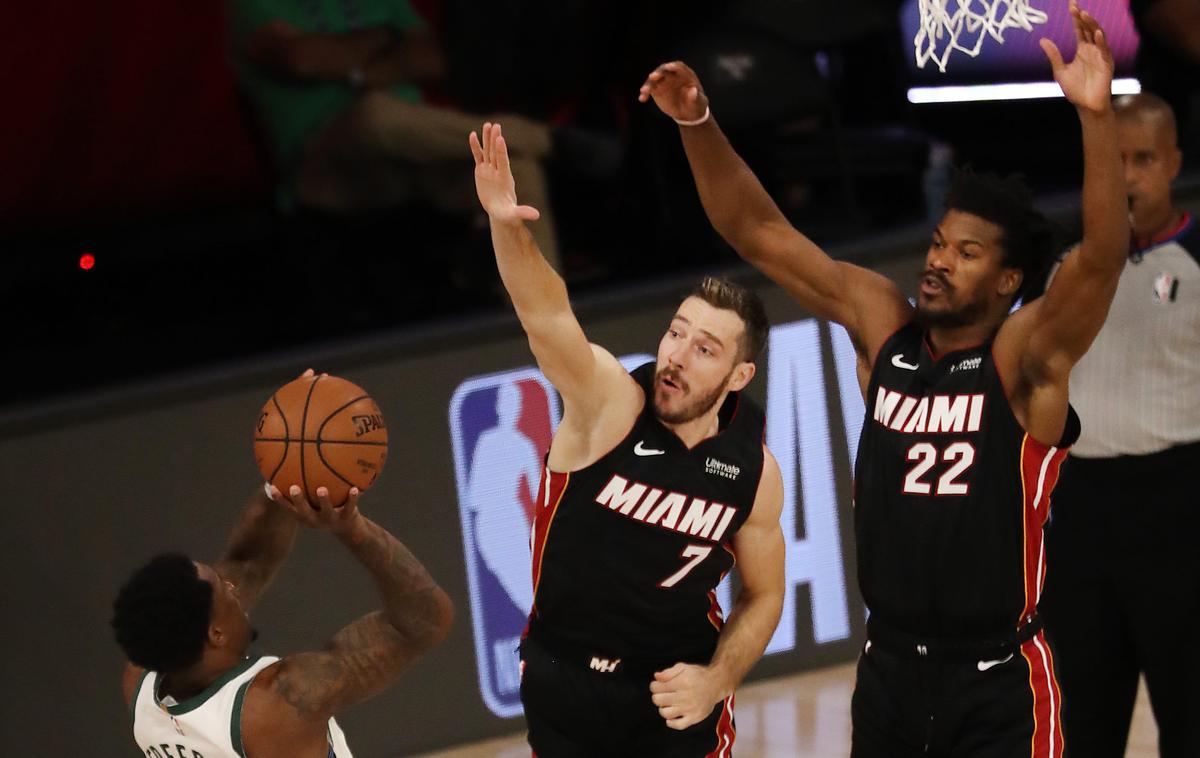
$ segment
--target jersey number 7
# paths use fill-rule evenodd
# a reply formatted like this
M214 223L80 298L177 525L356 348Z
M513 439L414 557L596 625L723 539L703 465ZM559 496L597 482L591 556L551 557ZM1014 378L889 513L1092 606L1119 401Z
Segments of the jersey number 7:
M690 559L682 568L661 582L659 586L663 588L671 588L680 581L712 552L712 546L688 545L682 552L680 558Z

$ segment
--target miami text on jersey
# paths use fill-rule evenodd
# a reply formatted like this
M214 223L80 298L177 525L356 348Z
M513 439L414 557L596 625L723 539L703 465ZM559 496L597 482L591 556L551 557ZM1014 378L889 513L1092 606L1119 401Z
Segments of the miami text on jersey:
M686 494L674 492L664 494L663 490L636 482L631 482L615 473L595 498L595 502L632 519L659 526L684 534L719 541L736 514L736 508L698 498L690 498Z
M980 430L985 394L955 395L936 395L918 398L912 397L899 392L880 387L877 394L873 417L876 422L889 429L903 433L914 434L976 432Z

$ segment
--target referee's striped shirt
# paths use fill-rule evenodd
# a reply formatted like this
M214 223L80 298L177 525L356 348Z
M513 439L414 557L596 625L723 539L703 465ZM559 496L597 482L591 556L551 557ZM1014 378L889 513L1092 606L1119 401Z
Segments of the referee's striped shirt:
M1104 325L1091 347L1071 372L1069 388L1071 404L1078 410L1082 423L1082 434L1071 453L1083 459L1152 454L1177 445L1200 441L1200 225L1187 213L1179 224L1142 249L1131 252Z

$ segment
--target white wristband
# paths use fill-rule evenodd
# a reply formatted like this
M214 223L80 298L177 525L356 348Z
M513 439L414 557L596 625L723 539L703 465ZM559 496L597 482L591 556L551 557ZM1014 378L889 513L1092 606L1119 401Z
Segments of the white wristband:
M679 126L697 126L703 124L709 120L711 116L711 111L709 106L706 106L706 110L701 118L694 120L690 120L673 119Z

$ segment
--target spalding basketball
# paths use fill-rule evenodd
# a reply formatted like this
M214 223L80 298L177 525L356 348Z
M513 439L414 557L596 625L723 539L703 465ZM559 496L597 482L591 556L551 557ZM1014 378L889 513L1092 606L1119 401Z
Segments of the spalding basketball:
M387 430L379 406L362 388L342 378L321 374L296 379L277 390L263 407L257 422L254 439L255 458L264 479L286 494L292 485L300 485L310 503L316 504L318 487L328 487L330 502L336 506L344 503L352 486L364 492L371 487L381 472L387 455Z

